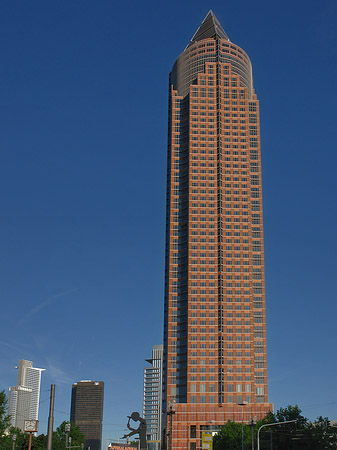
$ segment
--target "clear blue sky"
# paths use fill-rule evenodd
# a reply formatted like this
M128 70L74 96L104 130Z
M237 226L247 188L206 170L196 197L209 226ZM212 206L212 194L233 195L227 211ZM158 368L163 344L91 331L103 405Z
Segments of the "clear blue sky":
M144 359L150 356L152 345L162 342L163 306L168 73L176 57L180 54L210 8L214 11L231 40L246 50L252 61L255 87L261 106L268 329L269 395L276 408L298 403L310 419L320 414L337 420L336 363L337 145L337 4L335 0L310 1L186 1L181 2L88 0L26 1L3 0L0 5L1 104L0 135L1 161L1 234L1 284L0 389L16 384L16 365L19 359L29 359L46 370L43 375L40 412L41 432L46 430L50 383L56 383L55 425L69 418L71 383L85 378L105 381L104 437L122 437L128 414L141 408Z

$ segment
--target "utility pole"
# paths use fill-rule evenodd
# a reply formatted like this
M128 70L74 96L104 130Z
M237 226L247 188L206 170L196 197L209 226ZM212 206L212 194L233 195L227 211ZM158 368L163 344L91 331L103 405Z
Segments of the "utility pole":
M66 423L65 425L66 441L66 450L69 446L69 437L70 427L70 423Z
M48 423L47 443L47 450L52 450L52 440L53 430L54 410L55 390L55 384L52 384L51 386L50 401L50 405Z
M257 422L256 419L255 415L252 419L251 417L249 421L249 426L251 427L252 443L252 450L254 450L254 428Z
M243 407L247 405L249 403L246 401L241 401L243 402L236 404L242 407L242 415L241 432L242 450L244 450L244 427L243 423L244 413L244 409Z
M172 450L172 430L173 414L175 414L175 410L174 410L172 402L171 402L169 406L169 411L168 409L167 414L169 417L169 435L168 450Z
M15 450L15 446L16 436L17 438L16 434L13 434L12 439L13 443L12 444L12 450Z

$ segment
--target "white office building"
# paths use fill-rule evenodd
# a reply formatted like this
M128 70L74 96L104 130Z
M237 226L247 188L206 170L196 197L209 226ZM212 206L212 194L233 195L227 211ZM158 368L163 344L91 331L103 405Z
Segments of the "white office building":
M154 345L152 351L152 358L146 360L152 366L144 368L144 379L143 402L143 417L146 421L147 425L147 430L148 450L159 450L160 448L162 421L162 374L163 352L163 345Z
M41 378L41 373L46 369L34 368L32 361L20 360L19 363L18 370L17 385L9 388L8 413L11 418L11 426L17 427L23 430L25 420L38 420L39 402Z

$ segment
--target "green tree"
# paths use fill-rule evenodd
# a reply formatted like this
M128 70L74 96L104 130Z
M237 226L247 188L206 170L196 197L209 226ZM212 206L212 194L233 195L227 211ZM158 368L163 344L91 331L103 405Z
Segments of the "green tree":
M15 435L15 449L18 450L23 450L27 448L28 450L28 435L26 435L19 429L14 427L10 427L7 431L6 435L2 436L0 443L0 446L1 450L12 450L13 446L13 438Z
M43 434L38 435L40 436L34 437L33 436L32 446L32 450L45 450L47 445L47 436Z
M257 434L258 430L262 425L269 424L280 424L262 428L260 434L260 450L269 450L272 445L273 450L337 450L337 427L331 426L328 418L320 416L313 422L311 422L301 414L302 412L298 405L289 405L285 408L281 408L274 413L270 412L261 420L257 422L254 432L254 441L257 442ZM214 450L241 450L242 426L240 422L236 423L229 421L213 439ZM251 448L251 431L247 425L244 425L244 449L247 450ZM296 420L295 423L286 424L282 423L289 420Z
M242 448L242 423L236 422L228 421L226 425L222 427L221 431L214 436L213 440L213 444L214 450L236 450ZM251 448L251 432L249 426L243 424L244 449L247 450Z
M53 434L53 450L64 450L66 443L66 437L65 426L67 422L63 421ZM85 444L85 437L78 426L71 422L70 427L69 437L71 437L71 447L76 446L80 449L82 443Z
M3 390L4 391L0 391L0 436L1 438L4 434L5 430L9 427L10 423L10 418L7 414L7 397L5 391Z
M326 417L319 416L313 423L309 422L305 428L304 432L304 436L305 440L311 444L306 447L311 450L317 449L321 450L330 449L337 449L337 428L330 425L330 420ZM304 449L304 445L302 448Z
M301 410L297 405L293 406L289 405L285 408L281 408L276 412L275 416L277 420L275 421L280 422L293 420L297 420L300 426L303 428L304 426L308 421L305 417L301 415Z
M29 433L24 433L18 428L10 427L6 435L0 436L0 450L12 450L13 446L13 435L16 435L15 446L15 450L28 450ZM52 446L53 450L65 450L66 446L66 439L65 426L66 422L63 422L53 433ZM69 435L72 439L71 442L71 446L78 446L78 449L80 450L82 443L85 443L85 437L78 427L71 423ZM37 436L32 435L32 441L31 450L45 450L47 445L47 435L41 434Z
M260 437L260 446L261 450L266 450L270 448L272 441L273 450L316 450L337 449L337 428L331 427L328 418L319 417L316 421L311 422L301 414L301 410L297 405L293 406L289 405L285 408L280 408L275 414L270 413L261 421L257 425L257 429L264 423L279 423L280 425L265 428L261 430ZM296 420L297 422L293 424L283 424L281 423L289 420Z
M294 448L295 442L297 437L296 432L300 427L303 428L308 421L306 418L301 415L301 411L298 405L293 406L289 405L285 408L281 408L274 413L269 412L262 421L257 422L256 431L264 424L280 423L280 425L268 427L261 429L260 438L260 444L261 450L265 449L269 449L272 444L274 450L288 449L290 450ZM296 423L286 424L281 423L289 420L296 420Z

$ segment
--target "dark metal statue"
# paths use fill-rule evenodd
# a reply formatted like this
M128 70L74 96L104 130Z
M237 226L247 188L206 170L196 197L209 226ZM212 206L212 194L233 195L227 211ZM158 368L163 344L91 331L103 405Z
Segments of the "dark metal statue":
M132 431L128 434L124 434L123 438L126 438L131 436L135 434L139 434L140 448L140 450L147 450L146 431L146 420L142 418L138 412L133 412L128 418L127 428ZM130 421L131 419L136 422L139 421L139 426L136 430L130 426Z

